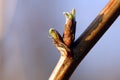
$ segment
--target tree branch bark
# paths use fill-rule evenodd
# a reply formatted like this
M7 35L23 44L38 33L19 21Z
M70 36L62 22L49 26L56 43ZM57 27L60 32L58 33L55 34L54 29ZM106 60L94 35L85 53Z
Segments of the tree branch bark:
M72 45L69 49L70 49L70 53L69 52L67 49L62 49L62 52L60 49L61 54L65 54L64 53L68 54L73 54L68 56L64 55L61 55L60 59L54 70L49 79L50 80L68 80L76 68L83 59L87 54L90 50L102 36L108 29L117 18L120 14L120 0L110 0L109 2L93 21L83 33Z

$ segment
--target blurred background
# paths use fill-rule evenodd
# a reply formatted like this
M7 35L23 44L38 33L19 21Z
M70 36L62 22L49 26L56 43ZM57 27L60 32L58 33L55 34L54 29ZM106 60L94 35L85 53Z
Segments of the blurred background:
M63 12L70 11L74 8L76 9L77 30L76 35L77 39L80 35L87 27L93 20L101 10L108 2L110 0L74 0L76 1L70 0L51 0L53 1L45 0L0 0L0 80L48 80L48 79L59 59L60 55L56 48L53 46L52 41L49 37L48 30L49 32L49 28L53 28L57 29L62 35L64 27L65 19ZM119 17L110 28L99 41L92 49L77 68L71 77L70 80L120 80L120 47L120 36L118 36L120 33L120 17Z

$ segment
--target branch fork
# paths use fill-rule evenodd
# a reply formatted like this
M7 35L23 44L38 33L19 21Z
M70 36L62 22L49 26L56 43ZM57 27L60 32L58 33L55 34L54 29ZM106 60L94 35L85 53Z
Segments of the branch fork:
M63 37L62 38L58 31L52 28L49 30L49 34L50 34L53 40L53 42L56 48L60 51L61 55L65 56L63 57L72 56L71 52L71 48L75 38L75 31L76 27L75 14L75 9L74 9L70 12L64 12L64 13L66 20L65 26L64 29Z
M109 28L115 20L119 17L120 13L120 0L110 0L109 2L98 15L92 22L88 27L79 37L76 41L74 41L75 37L76 26L75 13L75 9L74 9L70 12L65 12L64 14L66 18L66 21L63 34L62 38L61 36L58 32L58 31L52 28L49 30L49 34L50 34L53 40L53 42L56 48L60 51L61 55L59 60L49 79L50 80L69 80L70 77L76 68L79 64L92 48L103 35Z
M49 30L49 34L51 35L53 42L53 43L57 49L58 49L61 54L60 58L57 65L56 66L52 73L50 78L48 79L51 80L61 80L61 78L56 76L58 75L62 77L63 77L65 73L68 69L69 65L70 66L74 56L73 55L75 54L72 54L72 46L74 42L75 36L76 23L75 16L75 9L74 9L70 12L64 12L64 13L66 20L65 26L64 29L63 36L62 38L58 31L52 28ZM67 80L67 76L63 78L65 79L63 80Z

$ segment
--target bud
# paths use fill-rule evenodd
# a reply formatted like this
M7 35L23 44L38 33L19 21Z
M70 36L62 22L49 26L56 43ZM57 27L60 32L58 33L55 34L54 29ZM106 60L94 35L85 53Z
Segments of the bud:
M75 14L76 12L74 8L71 12L64 12L64 13L66 20L66 21L64 29L63 38L64 43L69 47L71 47L72 43L73 44L75 37L76 25Z

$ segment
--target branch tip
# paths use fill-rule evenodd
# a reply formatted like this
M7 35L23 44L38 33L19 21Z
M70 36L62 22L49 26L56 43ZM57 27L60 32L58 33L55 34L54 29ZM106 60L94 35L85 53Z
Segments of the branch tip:
M63 12L64 16L65 14L66 21L70 19L70 20L75 19L76 12L75 8L74 10L73 8L71 12Z

